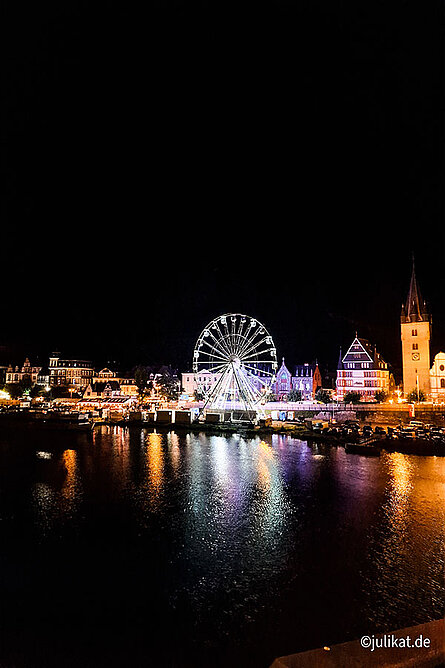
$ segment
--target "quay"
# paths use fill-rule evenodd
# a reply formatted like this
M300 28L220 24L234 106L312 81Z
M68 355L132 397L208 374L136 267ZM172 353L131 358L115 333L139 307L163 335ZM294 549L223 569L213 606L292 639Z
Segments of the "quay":
M227 414L208 412L204 419L198 420L194 410L169 408L154 410L135 410L125 413L97 415L75 410L75 404L64 410L32 411L0 411L0 426L25 426L29 429L68 430L92 433L98 426L135 427L155 430L161 432L173 430L178 431L202 432L213 435L241 434L246 437L276 435L286 435L300 440L321 442L327 445L344 447L348 454L378 456L382 450L407 454L445 456L445 422L443 410L428 413L428 424L420 420L408 422L409 414L399 415L398 420L384 411L379 411L373 406L369 413L349 410L347 406L330 414L320 404L298 411L295 406L285 412L283 405L272 413L276 419L268 417L255 423L246 419L240 411Z

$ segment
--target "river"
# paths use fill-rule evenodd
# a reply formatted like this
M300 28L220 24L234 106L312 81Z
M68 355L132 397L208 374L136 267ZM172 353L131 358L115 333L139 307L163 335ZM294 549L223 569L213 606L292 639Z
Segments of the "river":
M213 436L202 433L157 433L149 429L102 426L91 435L16 428L0 432L1 648L0 665L9 668L130 668L149 665L176 668L268 668L275 657L437 619L444 614L445 459L383 452L378 458L347 454L341 447L305 442L283 435L254 438Z

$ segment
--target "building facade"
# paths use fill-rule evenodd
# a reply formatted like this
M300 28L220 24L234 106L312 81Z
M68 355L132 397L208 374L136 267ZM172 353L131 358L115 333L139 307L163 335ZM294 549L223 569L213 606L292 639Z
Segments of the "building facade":
M439 352L435 357L430 372L430 377L431 399L434 401L445 402L445 352Z
M271 389L273 393L278 401L285 401L289 393L293 388L292 375L286 366L284 356L282 359L282 364L276 375L276 380Z
M306 363L295 368L295 375L292 374L287 367L283 357L281 366L276 375L275 380L270 387L271 391L279 401L286 401L289 394L292 390L300 390L302 400L311 400L322 383L321 374L317 363L313 364ZM209 391L218 381L222 374L215 374L207 370L202 370L196 375L192 372L182 373L182 391L192 397L198 388L205 393ZM261 369L258 369L258 375L251 375L251 379L260 391L267 384L269 384L270 376L263 373Z
M37 383L41 367L39 366L32 366L28 358L26 358L24 363L21 367L9 365L6 371L5 378L6 384L21 383L25 380L29 380L30 384L33 385Z
M193 400L195 393L198 389L202 392L206 393L217 383L221 375L222 374L216 374L204 369L195 375L193 372L182 373L181 378L183 392Z
M74 391L79 391L83 392L92 381L94 370L92 362L85 360L69 360L61 358L58 353L54 353L49 360L49 386L56 387L62 386Z
M384 392L387 396L389 392L390 376L388 366L376 349L365 339L356 336L344 357L340 354L337 372L337 400L341 402L349 392L359 393L362 401L373 401L377 392Z
M301 391L302 399L307 400L313 399L318 389L322 388L322 379L320 370L317 362L314 364L305 363L296 367L294 375L292 379L293 389Z
M402 360L403 382L403 391L405 396L415 391L420 395L420 390L424 395L428 400L431 394L430 357L431 317L426 306L426 302L422 299L415 272L414 260L413 262L411 280L407 300L402 306L400 322L401 323Z
M124 395L134 397L138 396L138 389L134 378L130 377L122 376L113 371L108 368L102 368L97 374L93 374L92 383L102 383L110 381L118 384L120 393Z
M119 383L115 380L107 380L109 381L97 382L93 382L88 385L85 390L83 396L84 399L89 398L106 398L111 397L122 396Z

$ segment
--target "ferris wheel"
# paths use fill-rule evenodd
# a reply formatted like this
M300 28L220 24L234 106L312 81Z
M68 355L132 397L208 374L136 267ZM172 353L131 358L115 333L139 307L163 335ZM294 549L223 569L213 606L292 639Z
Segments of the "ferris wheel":
M275 381L277 366L276 350L272 338L266 329L257 319L241 314L225 314L214 319L202 331L196 343L193 355L193 370L198 392L205 401L201 413L206 409L226 410L235 409L257 412L266 401L272 385Z

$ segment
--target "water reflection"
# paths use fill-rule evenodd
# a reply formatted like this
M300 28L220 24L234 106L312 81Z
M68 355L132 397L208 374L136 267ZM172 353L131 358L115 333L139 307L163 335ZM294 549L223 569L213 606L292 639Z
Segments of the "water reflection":
M269 446L262 440L259 445L259 453L257 469L258 471L258 478L259 484L264 493L267 493L271 486L271 473L269 467L273 458L273 453Z
M56 509L55 492L51 486L51 485L45 482L37 482L32 489L32 500L38 526L42 537L44 537L48 535L53 527L55 518L57 514Z
M403 619L421 622L441 616L443 612L445 585L444 579L431 578L431 573L443 572L444 558L443 527L445 523L445 506L444 483L437 480L438 469L430 480L421 475L420 471L435 465L432 458L413 457L399 453L383 453L380 461L386 480L382 502L376 514L376 518L369 534L369 571L364 583L368 598L368 615L377 630L387 628L393 618L393 626L407 625L399 621ZM443 461L439 461L441 477L444 481ZM442 527L442 536L436 532L438 527Z
M206 608L208 613L215 606L215 623L219 624L219 634L226 632L221 620L221 609L226 622L246 615L246 608L240 604L240 595L249 609L249 619L252 624L260 610L266 605L267 597L281 586L280 574L287 568L286 553L292 548L283 529L294 511L280 468L279 461L270 444L256 439L231 438L197 435L188 440L185 464L187 471L185 480L188 503L184 521L184 538L175 562L179 568L186 566L184 577L173 595L174 604L185 597L195 614L200 616Z
M146 442L147 444L146 452L147 460L147 468L149 479L149 489L150 497L154 503L158 500L161 490L163 482L163 450L162 437L160 434L152 433L147 436Z
M387 518L388 525L392 534L398 537L400 542L406 523L406 515L408 511L409 501L413 486L412 479L414 472L414 465L408 455L396 452L394 453L385 454L384 461L387 467L389 476L387 493L388 497L384 507L384 512Z
M39 481L35 483L32 490L33 506L36 514L37 522L43 535L50 533L56 526L77 518L83 495L83 489L77 451L71 449L67 449L59 456L54 455L45 460L48 466L43 472L46 481ZM63 482L58 490L61 478Z
M179 439L178 435L174 432L169 432L167 435L167 439L168 449L170 456L170 461L174 472L177 473L179 468L181 453L180 455Z
M159 510L162 504L163 496L164 474L164 447L163 438L161 434L143 431L141 432L140 459L141 475L133 481L134 485L133 495L134 499L137 503L137 513L142 511L142 516L135 519L142 519L145 526L147 520L151 514Z
M84 478L88 483L104 490L108 495L111 490L117 498L129 488L128 494L132 494L132 458L129 429L119 426L100 425L94 429L92 447L86 448L82 453L84 462L83 471ZM103 464L106 460L106 470L104 470ZM98 482L102 477L104 482Z
M17 480L9 481L1 496L13 510L19 498L31 505L34 532L42 542L52 535L59 541L71 526L76 527L76 542L88 565L101 560L105 551L123 556L118 569L111 559L106 586L116 619L123 608L130 611L132 598L158 587L158 597L167 612L185 629L184 636L197 644L210 641L217 650L224 641L232 647L251 640L251 647L260 647L262 657L272 639L281 635L288 651L299 650L298 642L319 645L333 635L340 641L367 632L397 628L443 615L444 588L445 460L390 453L372 459L348 454L343 449L303 442L284 435L254 438L211 436L201 433L156 433L148 429L99 427L92 442L81 442L49 460L42 458L39 465L52 467L44 477L29 474L25 485L17 466ZM25 509L22 534L33 546L26 523L30 508ZM66 470L62 478L55 473L58 461ZM283 654L282 647L274 646L274 655ZM36 451L48 452L44 441Z

